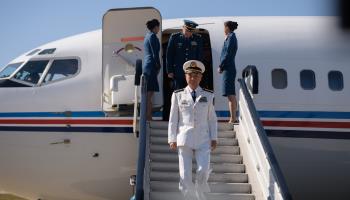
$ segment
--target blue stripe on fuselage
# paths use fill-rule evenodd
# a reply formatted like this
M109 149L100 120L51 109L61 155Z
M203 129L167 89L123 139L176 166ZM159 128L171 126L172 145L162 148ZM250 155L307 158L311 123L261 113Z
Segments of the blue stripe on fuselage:
M105 116L104 112L96 111L78 111L76 112L12 112L0 113L0 117L2 118L6 118L31 117L105 117Z
M333 112L313 111L258 111L259 116L263 118L306 118L325 119L350 119L350 112ZM220 117L228 117L230 116L228 111L217 111L217 116Z
M350 119L350 112L334 112L312 111L267 111L261 110L263 111L258 111L259 116L263 118L302 118L335 119ZM105 117L105 113L101 111L78 111L74 112L8 112L0 113L0 117L3 118L37 117L95 117ZM228 117L230 116L228 111L216 111L218 117ZM159 118L162 114L157 112L153 114Z
M0 131L8 131L29 132L83 132L110 133L132 133L134 128L130 127L42 127L22 126L0 126Z

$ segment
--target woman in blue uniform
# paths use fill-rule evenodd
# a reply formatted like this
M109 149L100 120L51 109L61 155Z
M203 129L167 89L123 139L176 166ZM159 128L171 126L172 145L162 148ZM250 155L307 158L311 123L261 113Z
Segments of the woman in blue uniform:
M161 67L159 58L160 44L159 40L156 35L160 29L160 22L156 19L152 19L146 23L147 27L149 31L146 35L144 41L144 59L143 72L147 77L147 120L152 120L152 99L154 92L159 92L159 86L157 77Z
M238 22L229 21L224 22L224 32L226 37L221 53L220 60L220 64L218 70L218 72L223 74L223 86L222 84L223 92L223 96L228 97L229 105L230 116L229 123L233 123L236 122L236 115L237 103L235 95L235 80L236 74L235 59L236 53L238 48L236 34L235 36L234 30L236 30L238 26Z

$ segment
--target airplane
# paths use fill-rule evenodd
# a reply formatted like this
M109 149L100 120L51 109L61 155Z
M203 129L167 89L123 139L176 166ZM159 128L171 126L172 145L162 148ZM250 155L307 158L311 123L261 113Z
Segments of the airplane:
M173 33L181 31L183 19L162 19L160 12L154 8L131 8L127 9L111 9L104 15L102 29L68 37L39 46L17 57L0 71L0 191L10 192L31 199L67 200L80 199L129 199L133 192L129 184L129 176L136 174L137 150L137 140L135 128L135 103L139 97L139 89L134 86L136 61L143 58L143 41L146 30L145 21L156 18L161 22L161 31L158 35L162 45L161 57L163 61L169 36ZM337 17L303 16L229 16L225 17L210 17L188 18L200 24L197 32L204 40L204 62L207 70L201 85L215 92L215 108L219 121L226 121L228 117L227 99L221 95L221 75L217 73L221 49L224 41L223 23L228 20L237 21L238 51L236 57L237 77L242 77L247 66L254 79L253 84L254 89L253 100L290 188L298 200L316 193L324 196L336 192L349 196L346 186L350 184L350 161L350 78L350 54L349 36L337 27L338 21ZM154 95L154 120L168 120L171 89L163 64L159 77L160 91ZM339 183L339 188L327 186L333 182ZM321 188L310 188L316 181Z

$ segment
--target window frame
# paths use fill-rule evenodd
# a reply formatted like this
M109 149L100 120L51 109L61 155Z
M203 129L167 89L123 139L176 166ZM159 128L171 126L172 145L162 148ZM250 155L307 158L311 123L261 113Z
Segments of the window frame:
M73 78L79 74L80 74L81 68L81 61L80 57L76 56L66 56L68 57L64 57L44 58L35 58L24 61L20 67L18 67L16 71L9 77L7 78L10 80L19 83L32 87L38 87L48 85L52 83L54 83L66 80L67 79ZM67 60L70 59L74 59L78 61L78 69L76 73L72 76L71 76L56 80L45 83L43 83L44 78L46 77L47 73L51 67L53 62L56 60ZM37 84L35 84L20 80L14 78L13 76L26 65L26 64L31 61L48 61L48 62Z
M299 74L300 85L301 89L309 91L314 90L315 90L317 86L316 75L315 71L311 69L302 69ZM314 81L314 87L309 89L304 88L302 84L302 78L301 73L304 71L311 71L313 73Z
M31 51L27 54L25 55L28 56L34 56L35 55L43 49L36 48L38 49L35 49Z
M327 75L328 83L328 88L332 91L336 92L343 91L344 89L344 85L345 87L344 82L344 77L343 73L339 70L330 70ZM341 89L339 89L335 90L330 87L330 79L329 77L331 72L335 72L340 73L342 82L342 86Z
M6 68L11 64L17 64L21 63L20 64L16 69L16 70L13 71L11 75L10 73L10 76L5 77L1 78L0 76L0 80L3 79L10 79L14 76L15 72L16 74L21 67L22 69L22 66L28 61L21 61L23 62L19 61L21 62L16 62L7 64L7 65L0 70L0 72L4 70Z
M40 51L39 52L37 55L43 56L44 55L51 55L55 53L57 49L58 48L45 48L47 49L43 49Z
M288 73L286 69L282 68L273 68L271 71L271 84L274 89L279 90L284 90L288 88ZM283 70L285 72L286 76L286 86L283 88L276 88L273 83L273 76L274 78L273 74L273 70L274 71L277 70Z
M42 74L42 76L44 75L46 70L50 64L51 60L48 58L34 58L36 59L31 59L24 62L21 67L18 68L12 75L9 79L12 81L23 84L29 86L33 87L39 85L40 82L42 77L41 76L37 84L30 83L26 81L24 81L14 78L15 74L17 74L17 72L21 70L28 62L35 61L48 61Z
M72 57L65 57L53 58L51 59L49 64L47 68L44 70L43 75L40 79L38 83L38 86L44 86L59 82L76 77L79 73L80 75L81 67L81 61L80 57L74 56L70 56ZM77 71L74 75L59 79L52 81L47 82L43 82L47 74L51 68L54 61L61 60L70 60L73 59L78 61L78 63L77 67L78 67Z

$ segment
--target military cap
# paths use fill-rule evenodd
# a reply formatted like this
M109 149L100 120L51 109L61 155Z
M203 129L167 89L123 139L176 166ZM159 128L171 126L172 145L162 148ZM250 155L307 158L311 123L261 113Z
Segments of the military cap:
M185 62L183 66L183 69L185 73L204 73L205 69L205 67L203 63L197 60L190 60L186 62Z
M198 24L190 20L184 20L184 27L189 31L194 31L195 29L198 25Z

